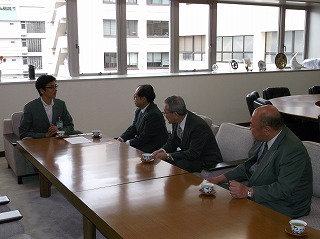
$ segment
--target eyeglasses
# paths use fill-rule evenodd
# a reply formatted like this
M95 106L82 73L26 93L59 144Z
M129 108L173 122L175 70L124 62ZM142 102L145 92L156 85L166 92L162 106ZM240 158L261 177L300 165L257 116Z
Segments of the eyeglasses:
M168 115L166 114L175 113L173 112L162 112L163 115Z
M47 86L44 88L51 89L57 89L58 87L58 85L54 85L52 86Z

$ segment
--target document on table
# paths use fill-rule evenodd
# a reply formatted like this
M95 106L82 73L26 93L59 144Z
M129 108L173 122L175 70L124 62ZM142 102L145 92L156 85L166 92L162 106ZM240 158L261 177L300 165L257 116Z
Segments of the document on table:
M63 139L65 140L72 144L88 143L91 142L90 140L84 137L80 136L81 137L73 137Z

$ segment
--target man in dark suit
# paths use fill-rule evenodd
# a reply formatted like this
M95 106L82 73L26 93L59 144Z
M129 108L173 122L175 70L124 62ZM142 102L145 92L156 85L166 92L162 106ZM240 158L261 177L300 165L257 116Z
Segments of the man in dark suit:
M209 169L215 166L217 163L222 162L222 158L221 153L211 129L203 119L195 114L187 110L184 100L179 96L171 96L166 99L164 103L164 114L170 124L172 124L172 133L165 145L160 149L152 153L154 158L168 161L170 163L190 172L200 172L204 169Z
M54 76L48 75L41 75L37 80L35 85L40 97L31 101L24 106L23 115L20 124L19 129L20 139L27 138L39 138L50 137L55 136L58 130L65 131L65 134L69 134L82 133L79 131L74 131L74 126L72 118L67 109L65 102L59 99L56 99L57 88L56 79Z
M248 154L248 160L234 169L222 175L207 179L213 183L218 184L226 182L230 183L229 189L232 197L237 198L249 198L255 201L290 217L297 218L308 214L310 209L313 186L312 168L310 158L307 151L301 141L283 124L283 120L280 113L274 106L268 105L257 108L254 112L251 119L251 132L256 141Z
M140 85L136 90L134 96L134 104L138 107L135 112L135 116L132 125L117 139L122 142L125 142L129 145L147 153L150 153L162 146L166 141L168 137L168 134L164 118L161 112L155 103L153 102L156 96L153 87L147 84L145 85Z

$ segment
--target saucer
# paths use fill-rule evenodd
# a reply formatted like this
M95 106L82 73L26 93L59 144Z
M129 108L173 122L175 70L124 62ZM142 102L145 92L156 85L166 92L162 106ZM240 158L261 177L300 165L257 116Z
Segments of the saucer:
M308 229L305 229L304 233L300 234L297 234L293 233L290 226L289 226L285 228L285 230L288 234L298 237L303 237L307 235L306 230Z
M68 135L64 135L60 136L56 135L56 138L60 139L68 137Z
M152 159L147 161L142 158L141 161L144 163L149 163L154 161L153 157Z
M93 138L101 138L102 136L102 134L101 134L97 136L92 135Z
M213 196L216 192L214 189L209 193L205 193L201 190L203 189L199 189L199 190L201 193L201 195L209 196Z

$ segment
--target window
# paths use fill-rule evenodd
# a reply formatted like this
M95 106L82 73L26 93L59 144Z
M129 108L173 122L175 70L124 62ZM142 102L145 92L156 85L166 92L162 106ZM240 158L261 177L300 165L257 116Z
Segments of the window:
M205 59L205 36L186 36L184 37L179 37L179 49L180 61L204 61Z
M169 53L167 52L160 53L156 52L149 52L147 55L147 64L148 68L168 68L169 66Z
M26 47L27 45L27 40L25 39L21 39L22 45L22 47Z
M117 53L105 53L104 56L104 65L107 70L110 69L108 70L116 69L117 67ZM138 53L128 53L127 56L127 66L130 68L134 68L134 69L138 67Z
M168 5L170 4L170 0L147 0L147 4L150 5Z
M21 29L26 29L26 22L25 21L21 21Z
M240 62L245 58L253 59L253 36L218 36L217 39L216 55L217 62L228 62L231 60L229 59L234 59L238 62Z
M35 69L41 70L42 68L42 57L40 56L29 56L27 57L23 57L23 64L26 65L32 65L36 68Z
M103 30L104 36L116 36L116 20L103 20Z
M138 21L136 20L127 20L127 36L137 36L138 34Z
M167 21L147 21L147 36L150 37L169 37L169 22Z
M27 33L45 33L45 22L31 21L27 21L26 24Z
M27 41L28 52L42 52L41 41L41 39L26 39Z

